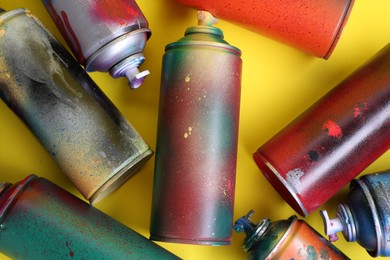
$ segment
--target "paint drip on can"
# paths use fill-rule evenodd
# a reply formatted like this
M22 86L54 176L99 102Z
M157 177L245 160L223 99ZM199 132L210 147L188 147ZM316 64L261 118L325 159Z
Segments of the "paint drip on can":
M61 259L65 258L92 259L180 259L174 255L146 238L71 194L44 178L39 178L33 174L23 180L12 185L6 182L0 183L0 251L13 259Z
M149 71L145 71L139 72L138 68L145 60L143 53L146 43L151 34L147 20L134 0L96 0L92 1L80 0L65 1L55 0L42 0L47 10L79 62L84 66L87 71L94 71L109 72L111 76L115 78L122 77L127 77L131 88L138 88L143 82Z
M354 0L297 0L293 1L287 0L282 1L278 0L269 0L265 1L253 0L240 1L232 0L175 0L175 1L199 10L204 10L208 11L218 18L228 20L239 24L251 30L289 45L315 56L327 59L333 51L343 30L353 6Z
M244 251L248 252L248 259L252 260L275 259L348 259L348 257L323 237L315 230L303 220L299 220L296 216L292 216L286 220L272 222L267 218L262 219L258 224L254 224L250 219L251 215L255 212L251 211L248 214L238 219L234 226L234 230L239 233L245 232L246 236L242 247Z
M347 241L352 242L357 241L361 246L365 248L370 255L374 257L383 256L390 256L390 170L378 173L365 175L357 179L352 180L350 184L349 193L347 201L338 206L337 217L332 219L328 218L328 213L324 210L321 211L321 215L324 221L325 231L331 242L338 240L336 233L341 232Z
M93 81L72 56L27 9L17 9L12 11L1 13L0 35L0 97L20 118L30 129L63 171L78 189L84 197L92 203L96 203L116 189L134 174L149 160L153 153L149 146Z
M240 50L223 40L223 31L211 25L215 20L208 12L199 12L199 25L188 28L185 33L185 37L166 46L162 69L159 115L151 222L151 239L169 242L214 245L225 245L231 242L236 169L242 62Z
M390 148L390 43L332 90L259 148L254 154L254 159L261 171L280 194L300 215L306 216L324 203Z

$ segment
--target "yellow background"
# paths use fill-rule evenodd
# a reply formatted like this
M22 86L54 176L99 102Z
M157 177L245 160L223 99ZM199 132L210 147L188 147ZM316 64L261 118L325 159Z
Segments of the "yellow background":
M235 219L245 214L251 209L255 209L254 222L266 216L274 221L287 218L295 213L279 196L259 171L252 158L252 153L261 145L389 42L390 38L390 0L357 0L340 40L329 60L319 59L220 19L216 26L222 29L228 42L242 50L243 70L235 209ZM137 2L149 22L152 36L147 43L145 51L146 61L140 69L148 69L151 73L139 90L130 91L126 79L112 79L108 74L95 72L90 75L155 151L161 65L165 45L181 38L186 28L197 23L195 11L169 0L138 0ZM78 192L60 171L52 159L35 138L17 117L8 109L4 103L0 101L0 157L1 181L16 182L33 173L48 179L80 197ZM118 190L95 207L148 238L154 162L154 156L141 171ZM214 247L167 243L158 243L183 259L246 259L246 253L241 250L244 234L234 234L231 246ZM39 0L0 0L0 7L9 10L21 7L27 8L40 18L53 34L64 43L63 39ZM340 233L340 240L334 244L352 259L370 259L369 255L356 243L347 243ZM389 168L390 151L389 151L363 172L363 174L384 170ZM329 210L330 216L334 216L336 206L347 197L347 188L346 187L321 208ZM318 210L305 219L309 223L323 235L323 226Z

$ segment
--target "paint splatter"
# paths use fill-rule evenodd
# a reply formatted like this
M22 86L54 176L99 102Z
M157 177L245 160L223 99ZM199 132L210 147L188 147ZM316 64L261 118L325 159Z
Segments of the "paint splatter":
M353 111L353 115L355 119L363 119L365 118L364 113L368 108L367 107L367 103L365 102L363 103L357 103L354 108Z
M187 83L191 80L190 76L192 75L188 74L187 74L185 78L185 82Z
M331 258L329 255L328 251L322 248L320 250L320 259L325 260L330 260Z
M302 190L302 185L300 181L300 179L304 174L304 173L301 169L297 168L293 170L292 170L287 173L286 180L296 194L299 194Z
M334 121L330 120L327 120L323 125L322 130L327 132L328 136L333 137L339 139L343 136L342 130L338 124Z
M312 150L308 152L309 161L312 162L318 162L320 158L320 157L317 151L313 150Z
M191 128L193 127L188 127L188 132L185 132L184 134L184 138L187 139L191 134L193 129Z
M68 249L71 257L75 256L74 255L74 250L73 252L70 248L70 246L67 240L66 242L66 246Z
M312 246L307 246L306 250L307 256L307 258L305 259L310 260L318 260L317 252L316 251L314 247Z
M123 26L130 22L135 18L139 16L139 15L136 9L129 5L128 1L116 1L114 5L111 0L100 0L96 2L94 8L95 13L97 14L99 18L105 21L109 21L117 23Z

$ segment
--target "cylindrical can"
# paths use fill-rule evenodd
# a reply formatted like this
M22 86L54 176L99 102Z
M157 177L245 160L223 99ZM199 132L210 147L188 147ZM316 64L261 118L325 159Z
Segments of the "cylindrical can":
M36 136L64 172L81 192L83 196L92 203L98 201L113 191L128 179L151 157L152 153L148 145L92 80L71 55L43 26L30 12L23 9L18 9L0 14L0 23L0 96L4 101L22 120Z
M258 149L254 156L255 161L263 173L274 187L282 196L299 214L306 216L324 203L380 156L390 148L390 45L387 45L369 61L358 69L276 135Z
M299 220L296 216L292 216L286 220L282 220L270 223L272 222L266 217L256 225L249 219L253 212L252 210L248 214L238 219L233 227L237 233L245 232L246 236L242 247L248 254L248 259L253 260L276 259L349 259L348 257L323 237L315 230L303 220Z
M210 12L218 18L225 19L242 25L254 31L304 51L309 54L326 59L330 56L335 47L347 20L355 0L297 0L293 1L287 0L280 1L280 0L265 1L253 0L240 1L230 0L175 0L175 1L200 10L206 10Z
M211 26L212 15L199 11L199 26L187 28L184 38L166 46L166 52L163 59L157 141L153 195L151 222L151 239L163 241L194 244L217 245L229 244L231 240L236 169L238 129L242 63L240 50L224 42L222 30Z
M128 78L130 87L137 88L142 84L149 71L138 72L138 68L145 60L143 53L146 43L151 34L149 29L147 20L134 0L74 0L70 1L52 0L41 0L79 62L85 66L86 71L94 71L109 72L112 77L116 78L124 76Z
M0 251L5 254L15 259L62 259L66 258L87 259L180 259L171 253L95 208L79 199L46 179L31 175L23 180L14 184L4 182L0 184Z
M342 232L346 240L350 242L357 241L361 246L365 248L370 255L374 257L381 256L390 256L390 171L388 170L383 172L361 176L361 178L352 180L350 184L349 196L346 203L339 204L337 213L337 217L333 219L329 219L327 212L324 210L321 211L325 226L325 232L329 237L332 242L338 239L336 232Z

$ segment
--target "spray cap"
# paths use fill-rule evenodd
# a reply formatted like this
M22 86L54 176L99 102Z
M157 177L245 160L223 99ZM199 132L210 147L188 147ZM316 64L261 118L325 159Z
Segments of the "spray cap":
M146 76L150 74L149 70L147 70L140 72L137 68L143 63L145 59L142 53L138 53L138 54L133 55L123 60L114 66L110 71L111 76L115 78L123 76L127 77L131 89L135 89L140 87L144 81Z
M208 26L212 27L214 23L215 24L218 23L218 19L216 18L210 13L206 11L198 11L198 25L201 26Z
M245 232L246 236L246 238L242 247L245 251L249 251L254 247L256 246L263 236L265 232L269 226L271 222L269 219L265 218L256 225L250 219L254 212L255 211L251 210L246 215L240 218L235 222L234 229L237 233Z
M326 210L321 210L320 213L324 223L325 232L331 242L334 242L338 240L337 232L342 232L346 240L351 242L356 240L356 228L354 220L351 212L348 206L344 204L340 204L338 207L337 216L334 218L330 219Z
M146 43L149 38L151 33L148 28L140 28L115 39L104 46L97 51L88 58L85 65L85 69L88 71L109 71L110 75L115 78L123 77L127 77L131 89L135 89L141 86L146 76L150 74L148 70L140 72L138 68L145 60L143 53Z

